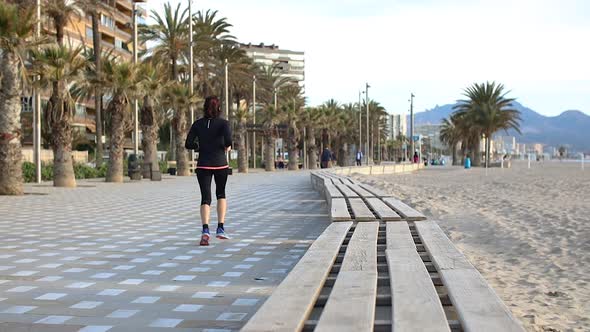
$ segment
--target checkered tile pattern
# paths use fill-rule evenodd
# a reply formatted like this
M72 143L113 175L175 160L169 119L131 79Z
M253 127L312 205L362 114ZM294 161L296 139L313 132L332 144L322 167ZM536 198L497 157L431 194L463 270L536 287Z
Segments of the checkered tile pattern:
M108 184L96 181L85 181L78 189L64 189L30 185L25 188L28 193L44 194L19 197L0 197L0 330L71 331L231 331L240 329L297 262L312 242L328 225L327 209L323 200L310 186L308 172L279 172L231 176L228 185L229 210L225 229L233 239L224 241L213 239L210 247L198 247L200 232L198 186L194 177L186 178L167 177L161 182L144 181L124 184ZM213 211L211 227L215 229L216 215Z

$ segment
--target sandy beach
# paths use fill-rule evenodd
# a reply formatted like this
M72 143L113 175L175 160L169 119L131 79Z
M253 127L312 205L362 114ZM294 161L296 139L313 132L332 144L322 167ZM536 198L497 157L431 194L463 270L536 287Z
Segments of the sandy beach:
M530 170L525 162L516 162L511 169L491 169L487 172L483 169L465 170L459 167L431 167L417 173L401 175L367 176L354 175L360 180L393 193L399 198L437 221L447 234L484 276L515 315L529 331L590 331L590 164L583 172L578 163L556 162L533 163Z

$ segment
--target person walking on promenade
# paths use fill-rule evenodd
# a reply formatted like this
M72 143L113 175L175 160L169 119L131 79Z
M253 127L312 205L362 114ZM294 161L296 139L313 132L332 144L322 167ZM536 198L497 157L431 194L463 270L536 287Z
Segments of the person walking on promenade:
M201 194L200 214L202 223L202 232L200 245L205 246L209 245L210 235L209 227L211 196L211 189L212 177L215 181L216 189L218 223L216 233L218 239L229 239L229 236L225 233L224 224L227 207L227 202L225 192L229 168L226 155L232 148L232 136L228 120L218 118L221 113L221 104L218 98L214 96L206 97L204 105L204 117L194 122L187 136L185 147L189 149L198 150L199 156L197 163L196 172Z
M356 154L356 164L357 166L361 166L362 164L363 153L359 150L358 150Z
M329 168L331 160L333 155L331 151L330 151L328 147L325 147L321 155L321 163L320 165L322 169L327 168Z
M413 157L413 163L419 163L419 158L418 153L416 150Z

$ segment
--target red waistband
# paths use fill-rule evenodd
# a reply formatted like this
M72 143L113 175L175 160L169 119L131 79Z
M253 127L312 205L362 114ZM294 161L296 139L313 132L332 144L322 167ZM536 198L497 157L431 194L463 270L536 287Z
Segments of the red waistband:
M227 165L223 166L197 166L197 169L205 169L212 170L225 169L230 167Z

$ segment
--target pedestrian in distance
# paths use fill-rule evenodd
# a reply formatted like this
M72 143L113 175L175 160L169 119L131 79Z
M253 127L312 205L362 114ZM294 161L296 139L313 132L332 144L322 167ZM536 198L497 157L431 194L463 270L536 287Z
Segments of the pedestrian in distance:
M224 228L227 205L227 201L225 191L229 170L227 155L232 146L232 136L228 120L219 118L221 111L221 104L218 98L214 96L206 97L203 110L205 116L193 123L187 137L185 144L186 149L198 150L199 154L197 163L196 172L201 194L200 214L202 225L202 231L200 245L205 246L209 245L210 235L209 227L211 196L211 187L212 179L215 180L217 204L217 213L218 221L216 233L216 238L224 240L229 239Z
M322 169L329 168L332 158L333 154L332 153L328 147L325 147L321 155L320 161L321 161L320 165Z
M358 152L357 150L356 157L356 164L357 166L361 166L362 164L363 153L359 150Z

